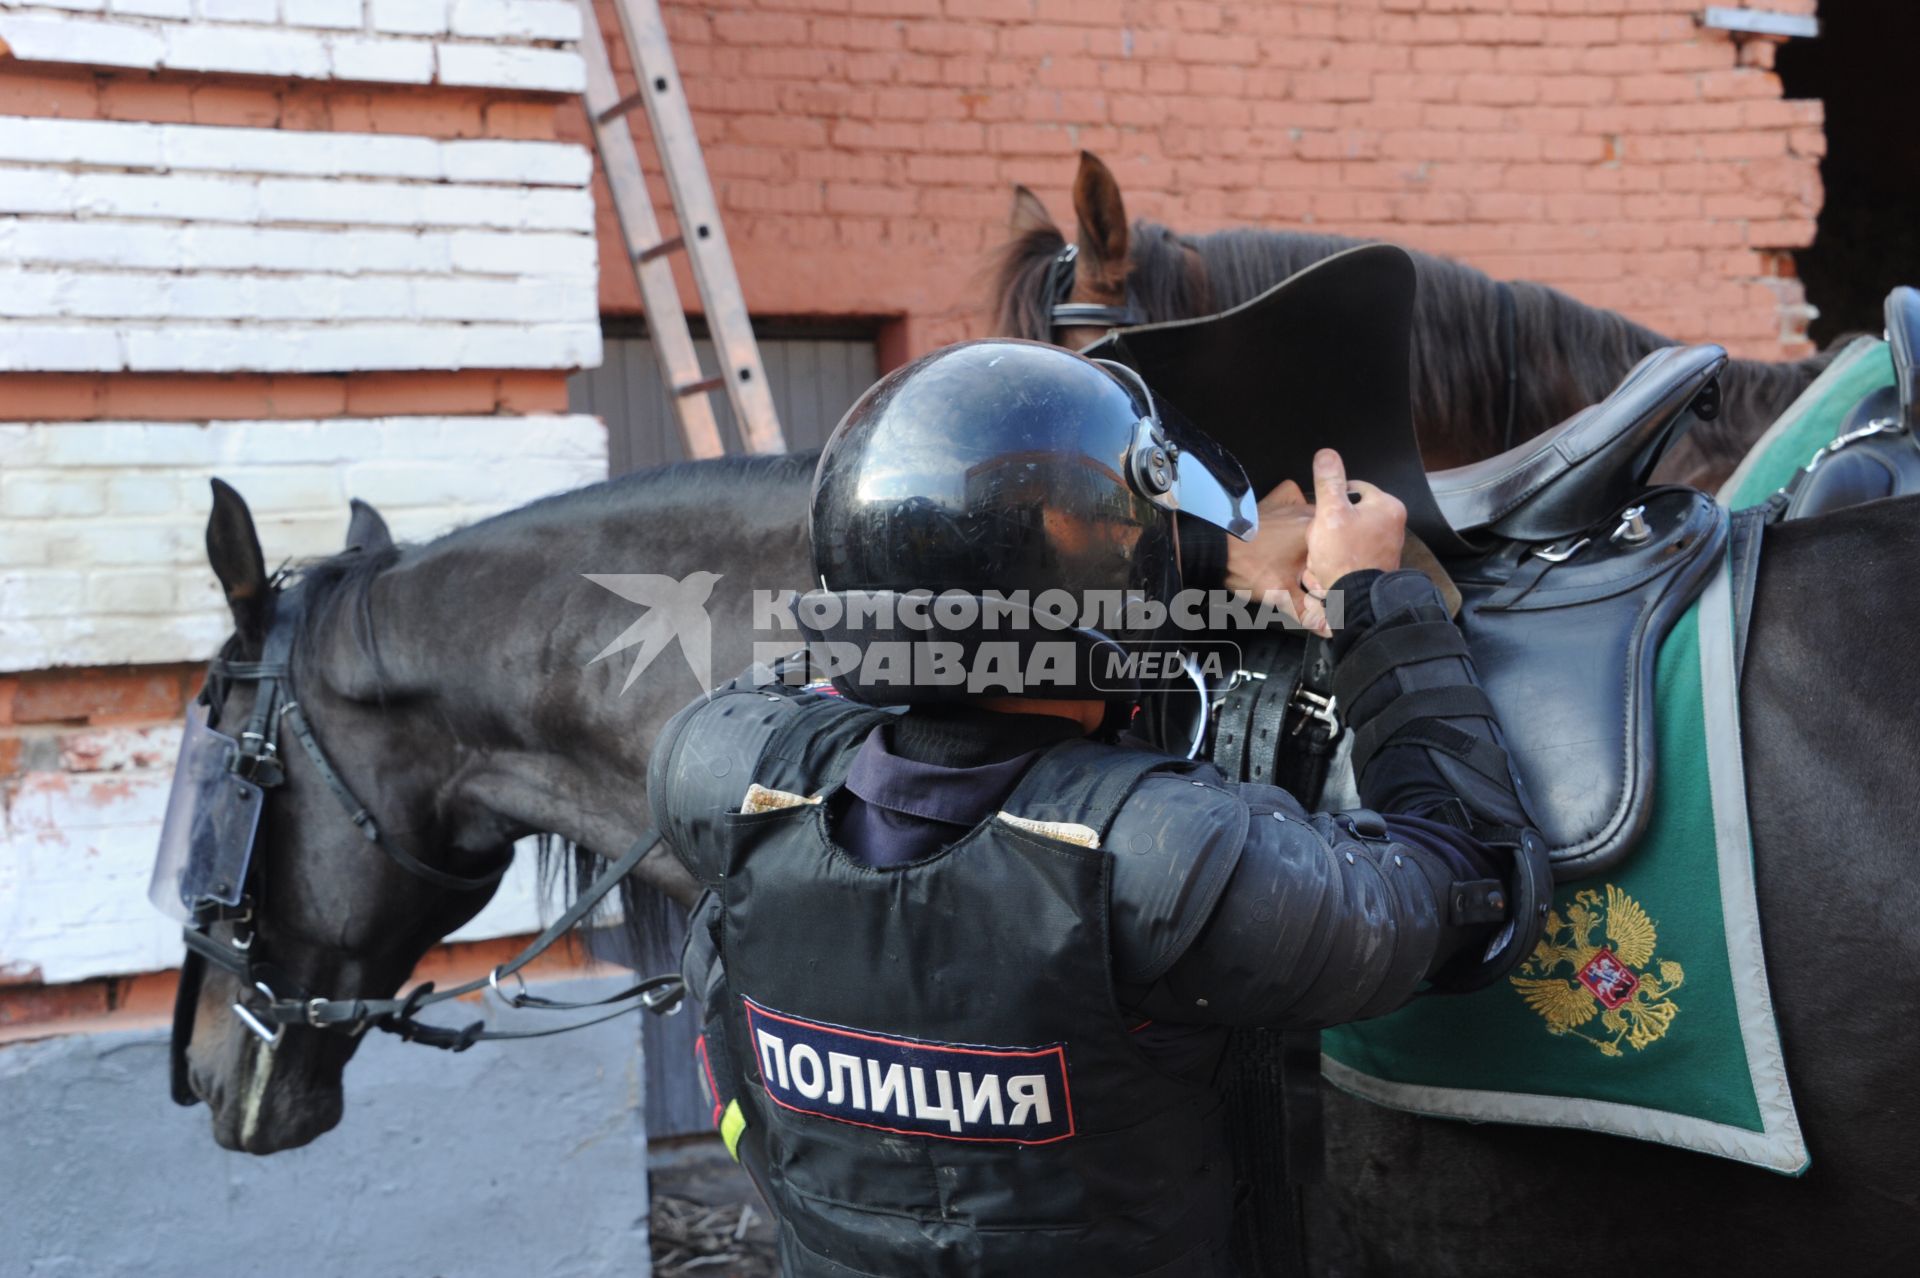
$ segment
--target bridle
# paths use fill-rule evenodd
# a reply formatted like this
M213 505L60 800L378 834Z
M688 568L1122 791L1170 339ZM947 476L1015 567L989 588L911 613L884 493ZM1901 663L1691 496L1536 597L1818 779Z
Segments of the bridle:
M1050 321L1049 336L1055 330L1065 327L1121 327L1145 323L1146 316L1136 303L1130 287L1124 304L1120 306L1070 302L1075 278L1075 271L1079 250L1077 244L1069 243L1053 258L1044 281L1041 299Z
M588 915L661 840L657 829L649 828L516 956L482 977L442 991L427 981L398 998L344 999L311 995L260 952L252 926L255 902L250 890L260 877L248 847L244 871L216 897L195 899L183 935L187 950L174 1009L171 1058L173 1100L185 1106L197 1102L188 1085L186 1055L205 965L217 966L241 982L242 998L231 1005L234 1015L270 1049L280 1042L289 1024L357 1036L370 1026L428 1046L461 1052L477 1041L544 1037L593 1025L639 1007L663 1015L678 1010L683 990L679 974L650 977L618 993L583 1002L551 999L528 993L521 971ZM283 723L360 834L407 873L449 891L470 894L494 887L512 859L480 875L458 875L431 865L385 837L366 805L358 800L330 761L296 697L291 658L305 603L297 582L275 581L273 613L258 662L215 657L199 699L215 722L231 682L257 683L255 704L226 771L268 792L287 782L279 736ZM635 1002L603 1014L555 1028L525 1031L487 1030L481 1020L456 1028L416 1020L423 1008L490 989L512 1007L542 1010L581 1010ZM232 936L223 944L210 933L218 923L232 924ZM509 993L499 983L510 977L519 985Z

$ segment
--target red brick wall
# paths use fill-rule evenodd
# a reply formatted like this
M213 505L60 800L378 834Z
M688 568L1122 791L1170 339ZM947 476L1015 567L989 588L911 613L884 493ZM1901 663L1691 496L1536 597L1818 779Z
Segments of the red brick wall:
M1247 223L1382 237L1463 258L1502 277L1540 279L1684 339L1719 339L1743 354L1777 357L1802 351L1801 294L1786 251L1810 242L1820 201L1821 104L1783 101L1770 43L1697 28L1700 0L880 0L667 0L668 20L751 307L757 314L902 316L893 349L909 353L984 330L982 267L1004 232L1012 182L1032 185L1063 218L1077 149L1096 151L1118 174L1132 212L1194 231ZM618 230L602 210L603 308L614 313L637 309L617 261ZM600 3L617 64L627 63L608 0ZM1815 0L1766 0L1777 11L1811 13Z

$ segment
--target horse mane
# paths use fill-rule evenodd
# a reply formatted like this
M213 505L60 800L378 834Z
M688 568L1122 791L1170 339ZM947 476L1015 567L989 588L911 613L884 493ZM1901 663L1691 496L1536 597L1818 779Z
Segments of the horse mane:
M739 456L658 466L545 497L454 530L424 544L388 544L371 550L354 547L295 566L306 603L295 645L310 652L324 641L323 628L342 611L352 618L349 633L358 655L373 673L377 696L390 682L374 628L373 588L381 576L408 555L430 549L518 535L531 525L617 515L641 495L657 500L656 510L710 506L718 500L742 500L746 511L762 507L750 499L755 492L790 492L794 483L812 473L818 451L775 455ZM605 925L610 902L603 902L568 939L597 957L626 963L649 972L672 966L684 927L684 912L664 893L629 876L620 886L619 937L610 947L587 930ZM590 850L554 834L535 835L538 888L543 897L572 901L622 849Z
M1610 311L1585 304L1549 286L1520 281L1504 285L1473 266L1410 248L1417 277L1411 379L1415 424L1433 467L1462 464L1505 448L1507 354L1501 339L1501 290L1507 288L1513 300L1518 370L1514 415L1517 422L1548 426L1605 397L1640 358L1676 341ZM1327 257L1372 241L1332 234L1259 228L1235 228L1189 236L1142 218L1131 227L1129 291L1150 323L1228 310L1269 290L1274 284ZM1728 412L1696 428L1690 447L1713 462L1731 467L1752 443L1752 421L1768 422L1841 348L1837 343L1820 355L1798 362L1732 361L1723 382ZM992 273L998 331L1008 335L1048 341L1052 330L1043 288L1050 263L1066 241L1056 228L1039 228L1017 235L999 254Z

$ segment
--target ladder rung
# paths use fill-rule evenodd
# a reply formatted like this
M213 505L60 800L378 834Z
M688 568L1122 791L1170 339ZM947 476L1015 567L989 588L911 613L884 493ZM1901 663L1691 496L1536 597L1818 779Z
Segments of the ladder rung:
M682 236L676 235L660 241L651 246L640 251L635 258L636 263L642 265L685 248L685 242Z
M675 394L680 397L685 397L697 394L702 394L723 388L727 384L724 376L717 375L699 381L685 384L675 387Z
M622 98L596 116L598 122L605 123L628 114L643 104L644 90L641 90Z

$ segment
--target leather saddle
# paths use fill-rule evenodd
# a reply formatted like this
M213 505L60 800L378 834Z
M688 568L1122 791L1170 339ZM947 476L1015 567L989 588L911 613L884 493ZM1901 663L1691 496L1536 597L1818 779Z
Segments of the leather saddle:
M1886 335L1895 370L1895 384L1870 393L1848 414L1834 440L1818 452L1787 487L1783 518L1794 519L1817 515L1876 499L1920 492L1920 290L1904 286L1893 289L1885 303Z
M1552 848L1558 877L1574 878L1609 870L1629 852L1649 820L1654 761L1653 668L1660 643L1717 566L1728 531L1727 513L1694 489L1646 486L1658 458L1693 422L1717 410L1717 377L1728 357L1719 346L1674 347L1648 355L1607 399L1513 450L1457 470L1426 473L1412 429L1409 364L1414 276L1410 258L1393 246L1368 245L1320 262L1238 309L1205 319L1116 330L1084 353L1128 362L1196 425L1243 459L1259 493L1290 477L1311 492L1311 455L1321 445L1340 448L1351 476L1377 482L1407 505L1410 528L1434 551L1461 593L1460 621L1489 696L1497 707L1533 818ZM1297 663L1289 658L1257 678L1288 677ZM1255 780L1251 762L1232 771Z

